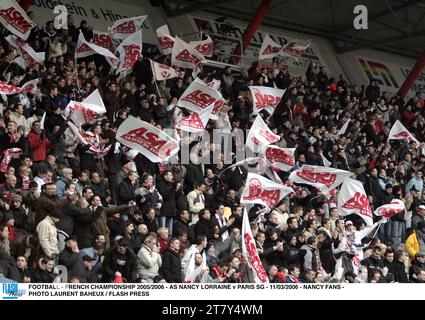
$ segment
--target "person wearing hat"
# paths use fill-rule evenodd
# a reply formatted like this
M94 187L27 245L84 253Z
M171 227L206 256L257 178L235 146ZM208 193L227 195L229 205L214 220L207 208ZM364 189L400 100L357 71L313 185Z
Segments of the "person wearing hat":
M42 247L42 253L47 257L54 257L59 255L59 248L58 237L56 225L59 222L62 215L62 212L56 209L50 211L46 217L38 224L36 230L39 238L40 244L41 249Z
M95 271L94 273L93 266L93 260L89 255L85 255L81 257L84 265L85 275L85 276L87 283L95 283L99 282L99 280L98 276Z
M23 234L32 234L34 228L28 213L29 211L22 203L22 198L19 194L14 194L11 198L11 202L10 211L15 221L14 226L17 232Z
M64 250L60 253L59 258L59 264L65 266L68 270L68 280L72 279L73 277L77 276L81 279L84 279L86 276L85 267L82 258L79 253L79 250L76 236L70 236L65 239L66 246Z

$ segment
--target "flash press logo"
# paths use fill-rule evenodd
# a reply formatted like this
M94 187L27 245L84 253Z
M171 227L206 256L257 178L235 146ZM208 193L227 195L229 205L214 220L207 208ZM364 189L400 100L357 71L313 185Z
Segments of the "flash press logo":
M26 290L25 289L21 290L19 290L19 286L18 283L5 283L3 284L2 285L2 291L3 295L2 299L5 300L15 300L22 297L26 292Z

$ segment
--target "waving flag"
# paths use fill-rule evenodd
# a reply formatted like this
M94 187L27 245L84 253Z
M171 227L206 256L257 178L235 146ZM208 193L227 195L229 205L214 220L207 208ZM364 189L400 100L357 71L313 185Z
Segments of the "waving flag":
M295 41L290 41L287 45L282 48L281 54L284 55L292 57L296 59L298 59L302 57L307 49L311 44L311 42L309 41L303 44L298 44L298 40L293 40Z
M0 23L12 33L16 35L22 39L27 40L32 28L36 25L27 15L20 5L14 0L0 0Z
M179 77L178 76L178 74L176 70L169 66L162 64L156 62L150 59L151 67L154 81L161 81Z
M70 116L72 120L75 124L80 124L95 120L105 113L106 113L106 109L102 99L99 93L98 89L97 89L87 97L83 102L79 102L71 101L66 108L64 114L66 117Z
M269 35L267 34L264 39L262 46L260 50L259 59L262 60L267 59L271 59L280 55L282 48L282 46L273 41Z
M206 85L203 81L199 79L195 79L186 90L180 98L177 104L180 107L185 108L188 110L199 113L207 108L212 105L213 105L222 98L221 94L216 90Z
M312 43L309 41L300 44L298 40L290 40L283 46L281 46L272 40L270 36L266 35L263 42L262 46L260 50L259 57L260 60L267 59L271 59L280 55L283 56L289 56L298 59L302 57L307 49Z
M116 39L125 39L131 35L142 29L143 24L148 16L137 16L139 17L135 17L127 18L115 21L111 27L109 28L110 34L111 32L113 38Z
M118 67L120 60L111 52L107 49L93 43L86 41L82 32L80 32L77 45L75 52L75 58L82 58L97 54L104 56L110 65L115 68Z
M28 44L28 42L14 35L8 35L5 39L10 45L16 49L18 49L22 46L26 44Z
M373 216L371 207L369 202L368 197L364 189L363 184L359 181L349 178L346 179L341 188L338 199L338 211L341 216L345 216L353 214L359 215L369 226L373 226Z
M122 73L131 70L135 63L136 63L142 52L142 32L143 31L139 30L125 39L119 46L115 52L119 52L120 62L117 73Z
M253 152L259 152L263 148L280 140L280 136L273 133L268 127L260 115L258 115L251 128L248 134L246 142L246 146Z
M90 145L88 152L97 156L102 157L106 155L110 150L112 146L112 145L107 146L109 147L103 148L96 146L94 143L90 142L90 137L85 133L79 130L72 122L68 122L68 125L71 130L83 145Z
M249 173L246 182L245 187L242 193L240 202L244 204L260 204L266 206L268 211L274 209L279 202L286 196L294 192L294 190L281 184L272 181L258 174L253 173Z
M130 115L120 126L117 131L116 138L119 142L137 151L145 156L154 163L161 163L166 161L177 153L180 147L178 141L174 139L163 131L148 123L140 120Z
M172 59L171 61L172 65L188 69L195 69L202 63L206 63L204 56L184 41L177 37L176 36L174 43L172 54Z
M242 226L242 252L244 259L253 272L254 278L255 283L269 283L268 279L267 274L264 268L257 252L255 240L253 236L248 217L248 213L244 207L244 212Z
M198 41L191 41L189 44L190 46L196 50L201 54L206 57L212 57L214 49L213 41L212 41L211 37L207 35L207 39Z
M210 116L213 106L211 105L210 107L202 111L198 114L196 112L186 117L185 117L176 123L176 128L177 128L184 131L196 133L201 133L204 131L210 117Z
M341 128L338 134L339 135L344 135L347 130L349 125L351 121L351 119L349 119Z
M20 53L20 56L16 59L16 63L23 69L25 70L27 68L32 68L37 64L43 65L45 60L45 52L35 52L33 48L27 44L23 44L25 45L20 46L17 51Z
M280 89L261 86L250 86L249 89L252 95L253 99L253 114L256 115L263 109L267 111L268 113L273 114L277 106L280 102L286 90L282 90Z
M393 199L390 204L386 204L377 208L373 213L377 216L382 216L388 218L390 218L396 214L403 212L405 209L405 205L403 201L399 199Z
M294 171L290 174L289 179L296 183L305 184L313 186L320 190L322 192L326 194L333 190L347 179L353 175L353 173L346 171L338 169L331 168L319 166L304 165L299 169Z
M214 89L218 91L220 88L221 84L221 80L213 79L212 81L207 84L207 86Z
M159 45L163 54L165 55L172 54L175 38L171 36L167 25L164 25L156 30L156 33L159 41Z
M4 82L0 82L0 94L9 95L11 95L21 93L27 93L29 92L36 93L37 85L39 81L40 80L36 79L26 83L21 87L17 87L6 83Z
M399 120L397 120L390 131L388 140L400 140L407 139L408 142L415 141L419 147L420 143L404 126Z
M288 149L282 148L275 146L268 146L263 154L267 160L267 164L276 170L289 171L294 167L295 163L295 148Z
M109 50L112 48L113 43L112 38L109 33L97 31L93 31L93 37L91 41L93 43L99 46Z

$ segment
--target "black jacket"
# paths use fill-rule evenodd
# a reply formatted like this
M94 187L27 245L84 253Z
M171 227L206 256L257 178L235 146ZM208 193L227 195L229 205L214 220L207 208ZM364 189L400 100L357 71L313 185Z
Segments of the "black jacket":
M74 230L73 234L77 236L78 240L78 245L80 249L92 247L92 241L93 237L92 232L92 225L94 221L96 221L103 211L103 207L99 207L95 212L91 211L83 215L79 216L75 218Z
M172 217L176 216L176 187L175 183L171 182L168 182L163 179L161 179L157 186L158 191L161 195L163 199L163 203L160 211L160 215L166 217Z
M90 145L86 145L86 146L79 144L78 146L78 150L80 157L80 170L85 170L96 171L97 169L97 162L93 154L86 152L90 149Z
M202 218L201 217L197 223L196 222L195 229L195 233L196 237L202 235L206 236L208 240L209 241L214 240L214 225L211 220L205 220Z
M72 251L69 247L65 247L65 249L60 253L59 258L59 264L65 266L68 270L68 282L75 276L79 277L80 281L85 282L86 280L86 274L84 265L82 257L79 253Z
M169 248L164 254L162 258L162 265L160 270L160 274L165 278L168 283L181 283L183 278L181 267L181 257L179 253Z
M117 271L121 273L123 278L127 279L128 282L134 282L137 278L137 257L135 253L131 249L127 249L126 254L119 254L116 247L111 247L108 251L105 257L104 264L103 262L104 270L103 277L101 282L109 282L113 280L114 276Z
M68 235L73 235L74 229L74 221L76 218L90 213L91 210L89 208L83 209L75 205L70 201L69 200L65 200L62 205L61 209L62 213L60 220L57 225L58 229L63 231Z
M289 243L285 243L283 246L283 250L282 255L284 259L284 265L282 266L288 267L291 265L301 265L299 250L296 246L294 246Z
M409 281L407 275L405 271L405 266L403 262L398 261L394 261L393 264L393 269L394 281L400 283L408 283Z
M179 217L175 219L173 229L173 236L176 237L177 237L179 233L184 232L188 233L189 227L189 223L187 222L185 222Z
M133 184L130 182L129 178L125 178L124 181L119 184L118 189L118 205L126 204L130 201L135 201L136 197L135 192L137 188L137 183Z

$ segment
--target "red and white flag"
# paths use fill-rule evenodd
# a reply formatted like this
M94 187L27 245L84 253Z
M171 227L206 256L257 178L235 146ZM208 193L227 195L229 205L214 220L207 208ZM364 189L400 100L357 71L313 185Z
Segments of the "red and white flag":
M405 205L403 201L399 199L393 199L390 204L386 204L377 208L373 213L377 216L382 216L388 218L390 218L396 214L403 212L405 209Z
M93 43L99 46L109 50L112 48L113 44L112 38L110 34L105 32L95 31L93 31L93 37L91 41Z
M25 40L27 40L32 28L37 25L28 17L26 13L18 3L14 0L2 0L0 3L0 23L12 33Z
M365 221L368 226L373 226L373 216L371 207L369 202L368 197L364 189L363 185L360 181L349 178L344 181L344 182L339 193L338 202L338 211L341 216L345 216L353 214L357 214Z
M105 48L90 42L86 41L82 32L80 32L77 45L75 52L75 58L82 58L97 54L104 56L110 65L114 68L118 67L119 63L120 63L120 59L115 56L112 52Z
M164 25L156 30L156 33L159 41L159 45L163 54L165 55L172 54L175 38L171 36L167 25Z
M260 152L263 148L280 140L280 136L273 133L268 127L260 115L258 115L251 128L248 134L246 142L246 146L254 152Z
M119 142L137 151L145 156L154 163L161 163L167 161L179 151L180 147L178 141L174 139L163 131L148 123L140 120L130 115L120 126L117 131L116 138Z
M278 183L272 181L258 174L252 173L248 173L248 175L244 189L242 193L240 203L247 204L260 204L266 206L268 211L274 209L279 202L286 196L295 191L293 189Z
M276 171L290 171L294 167L295 163L295 148L289 148L291 149L276 147L278 146L268 146L263 154L267 161L267 165L272 167Z
M178 76L178 74L176 70L171 67L170 66L158 63L152 60L150 60L153 77L154 81L161 81L179 77Z
M101 96L98 90L96 90L88 96L83 102L70 101L64 112L65 117L71 116L70 117L75 124L80 124L95 120L105 113L106 113L106 109Z
M207 84L207 86L214 89L218 91L220 88L221 84L221 80L219 80L213 79L212 81Z
M190 85L185 91L177 103L178 106L194 112L200 113L202 111L213 105L222 98L221 94L216 90L209 87L201 80L197 78Z
M12 159L19 159L22 153L23 153L22 149L18 148L9 148L11 149L6 149L3 153L3 158L0 164L0 171L1 173L5 173L7 172L7 168Z
M322 193L327 194L353 175L353 173L343 170L326 167L318 166L304 165L299 169L294 171L290 174L289 179L296 183L305 184L313 186L320 190Z
M26 44L28 44L28 42L14 35L8 35L5 39L10 45L16 49L18 49L22 46Z
M27 44L25 44L17 49L20 54L20 56L15 60L18 65L23 69L25 70L27 68L32 68L37 64L43 65L45 60L45 52L35 52L33 48Z
M207 39L198 41L191 41L189 44L190 46L196 50L201 54L206 57L212 57L214 49L213 41L209 35L207 35Z
M104 156L109 152L113 145L109 145L109 146L105 148L101 148L100 146L96 146L95 144L90 141L90 137L85 133L84 132L79 130L72 122L68 122L68 125L71 130L83 145L90 145L88 152L97 156L103 157Z
M114 39L125 39L131 35L142 29L143 24L148 16L137 16L139 17L134 17L122 19L114 22L110 28L109 26L109 31Z
M287 45L282 48L281 54L284 55L292 57L296 59L298 59L302 57L307 49L311 44L311 42L309 41L302 44L298 44L298 40L293 40L295 41L289 41Z
M132 69L132 68L139 58L142 52L142 32L143 31L139 30L125 39L119 46L115 52L119 52L120 62L117 73L121 73L126 72Z
M172 52L172 57L171 62L173 66L175 66L193 70L194 69L198 68L201 63L207 63L203 55L193 48L187 43L180 38L176 37L174 40L174 44Z
M259 55L259 60L270 59L271 59L280 55L282 48L282 46L273 41L271 37L267 34L264 39Z
M177 128L184 131L195 133L201 133L204 131L207 124L208 123L213 106L211 105L210 107L198 113L195 112L190 115L185 117L176 123L176 128Z
M242 226L242 252L244 259L248 265L251 269L253 273L255 283L267 283L269 282L267 274L263 266L256 247L256 243L251 230L247 212L246 207L244 210Z
M420 143L405 127L398 119L394 124L390 131L389 136L389 140L400 140L407 139L408 142L415 141L419 147Z
M250 86L249 88L251 92L253 99L253 114L256 115L262 110L265 109L268 113L273 114L277 106L280 102L286 90L282 90L277 88L273 88L261 86Z
M31 92L32 93L36 93L37 89L37 85L39 81L40 80L36 79L26 83L21 87L17 87L6 83L4 82L0 82L0 94L9 95L11 95L21 93L27 93Z

